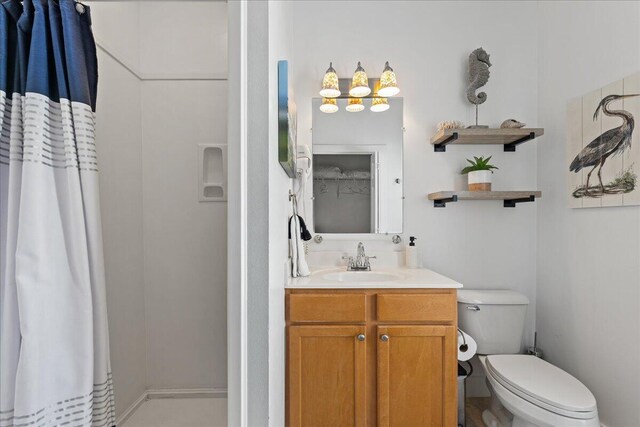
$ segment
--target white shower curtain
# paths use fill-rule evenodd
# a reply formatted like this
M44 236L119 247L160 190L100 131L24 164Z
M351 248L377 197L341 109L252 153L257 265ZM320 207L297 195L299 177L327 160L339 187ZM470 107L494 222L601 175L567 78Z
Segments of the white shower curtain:
M112 379L110 367L97 167L94 130L97 71L95 44L91 33L89 8L68 0L8 0L0 4L0 427L115 426Z

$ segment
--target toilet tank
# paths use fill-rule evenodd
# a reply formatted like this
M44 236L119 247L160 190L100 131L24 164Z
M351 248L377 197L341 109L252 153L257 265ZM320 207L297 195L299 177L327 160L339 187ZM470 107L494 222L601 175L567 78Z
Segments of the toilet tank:
M508 290L476 290L460 289L457 296L458 300L458 327L474 338L478 345L477 353L485 355L496 354L508 354L519 353L521 348L527 307L529 303L527 296L517 292Z

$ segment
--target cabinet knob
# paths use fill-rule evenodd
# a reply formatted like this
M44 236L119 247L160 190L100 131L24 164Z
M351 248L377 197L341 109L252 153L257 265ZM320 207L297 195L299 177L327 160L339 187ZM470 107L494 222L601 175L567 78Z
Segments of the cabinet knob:
M359 341L365 341L365 336L364 334L361 334L357 335L358 342Z
M380 338L382 342L386 342L389 341L389 336L385 334L384 334L380 336Z

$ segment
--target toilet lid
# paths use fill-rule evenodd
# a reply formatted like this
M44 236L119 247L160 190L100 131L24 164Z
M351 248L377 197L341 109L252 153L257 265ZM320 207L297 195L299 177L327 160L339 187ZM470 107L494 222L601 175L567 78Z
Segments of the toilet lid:
M583 413L575 416L583 418L579 415L586 415L597 410L595 398L588 388L573 376L549 363L536 357L527 355L492 355L486 357L487 365L496 380L521 397L535 404L540 403L549 410L558 409L557 413Z

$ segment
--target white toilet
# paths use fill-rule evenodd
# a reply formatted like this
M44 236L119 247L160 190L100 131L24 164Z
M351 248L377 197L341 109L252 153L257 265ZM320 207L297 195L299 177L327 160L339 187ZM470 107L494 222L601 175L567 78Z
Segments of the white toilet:
M458 290L459 327L475 339L478 346L477 351L485 371L491 396L491 408L483 412L483 421L490 427L531 427L535 426L564 427L600 427L595 398L586 386L566 372L534 356L520 354L528 299L520 293L503 290L465 290Z

